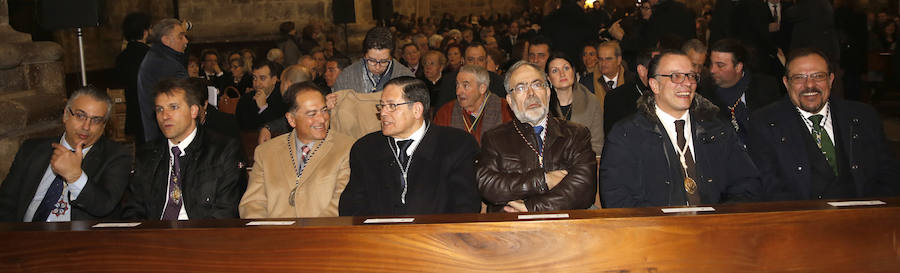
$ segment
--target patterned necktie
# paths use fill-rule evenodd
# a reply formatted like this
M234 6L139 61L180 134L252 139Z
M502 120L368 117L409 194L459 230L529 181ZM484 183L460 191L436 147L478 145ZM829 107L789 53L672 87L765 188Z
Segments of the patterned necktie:
M615 82L613 81L608 81L606 82L607 88L610 92L611 91L615 88Z
M161 220L178 220L181 208L183 204L182 191L180 186L181 182L180 171L180 158L181 152L179 148L176 146L171 148L173 159L172 169L168 187L169 189L167 196L167 203Z
M543 140L541 136L542 131L544 130L544 126L536 126L532 129L534 129L535 135L537 142L537 148L540 154L542 155L543 151Z
M36 210L32 218L32 222L45 222L51 212L55 207L59 200L62 194L63 190L63 185L64 181L62 177L57 174L50 186L47 190L39 206Z
M675 126L677 136L676 140L680 150L684 151L683 153L685 164L685 172L687 176L684 180L684 187L687 194L689 205L696 205L700 203L700 198L698 193L697 195L697 185L694 179L696 176L695 162L690 149L684 147L687 145L684 130L685 120L675 120Z
M309 159L309 157L310 149L308 145L303 145L301 148L301 163L300 170L301 174L302 172L305 168Z
M836 163L836 152L833 143L826 130L822 127L820 123L824 117L821 115L813 115L808 118L812 123L813 128L812 133L816 141L817 146L819 147L826 159L828 163L832 168L834 173L836 176L839 174L838 169Z

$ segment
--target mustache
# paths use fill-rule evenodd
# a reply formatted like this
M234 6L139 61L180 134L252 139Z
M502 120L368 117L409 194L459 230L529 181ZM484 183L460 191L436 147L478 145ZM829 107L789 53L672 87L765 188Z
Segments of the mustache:
M823 92L822 90L817 87L807 87L802 90L801 93L805 93L814 92L820 94L824 93Z

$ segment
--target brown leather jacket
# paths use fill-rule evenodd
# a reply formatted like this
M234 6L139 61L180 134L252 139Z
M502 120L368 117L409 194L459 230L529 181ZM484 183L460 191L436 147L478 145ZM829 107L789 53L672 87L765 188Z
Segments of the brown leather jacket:
M586 209L592 205L597 191L597 165L594 152L591 145L591 135L587 128L577 124L548 117L544 146L544 168L540 166L537 154L526 143L523 137L536 149L536 139L532 126L526 123L521 123L517 120L503 124L485 133L482 137L482 150L476 161L476 173L479 189L490 213L501 211L508 201L524 200L528 211L545 211L579 209ZM545 180L545 171L564 170L569 172L562 181L551 190Z

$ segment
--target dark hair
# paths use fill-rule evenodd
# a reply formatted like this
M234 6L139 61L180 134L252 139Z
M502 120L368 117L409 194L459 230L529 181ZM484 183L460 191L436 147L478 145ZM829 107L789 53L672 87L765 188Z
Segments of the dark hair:
M188 81L195 86L194 87L193 90L198 91L197 96L200 102L199 104L202 105L209 99L209 95L208 91L207 86L209 86L209 81L204 78L189 78ZM189 89L185 91L190 91Z
M274 77L276 78L280 77L283 67L279 64L271 61L265 60L262 60L255 62L252 67L252 70L257 70L262 68L263 67L268 67L270 71L270 77Z
M551 52L552 52L552 44L551 40L546 37L542 35L536 35L529 40L529 47L537 45L545 44L549 47Z
M663 50L656 56L651 59L648 66L648 79L654 77L657 73L658 67L660 62L663 57L670 55L679 55L687 57L686 53L679 50L666 49Z
M487 50L483 43L481 41L473 40L472 42L467 45L466 46L465 48L461 49L461 54L464 58L466 52L471 48L480 47L487 52Z
M408 101L421 103L423 106L423 117L426 121L430 119L430 98L429 91L426 85L422 80L407 76L402 76L390 80L384 86L392 85L396 85L402 89L404 98Z
M826 68L828 73L832 73L831 62L827 55L821 50L817 48L807 47L803 48L798 48L790 51L786 60L785 72L785 76L789 76L790 70L790 66L793 60L802 57L813 55L817 55L825 60L827 66Z
M550 67L549 69L550 62L554 60L555 59L562 59L568 62L574 71L575 67L575 62L570 58L563 52L559 51L553 51L548 58L544 68L544 72L545 70L549 75ZM579 71L575 71L576 73Z
M221 59L218 53L215 49L209 48L211 49L204 49L201 54L202 61L205 61L205 57L209 55L213 55L216 57L216 61L218 62L222 60Z
M299 106L296 101L296 97L300 94L306 91L314 91L324 95L324 91L316 84L311 81L304 81L306 82L294 83L286 90L283 98L288 107L288 112L293 112L297 110Z
M92 98L98 101L106 103L107 107L106 113L104 117L108 119L111 113L112 108L113 104L111 97L105 92L103 92L91 85L88 86L80 87L75 90L69 97L66 103L66 108L71 109L72 104L75 100L77 98L81 96L87 96Z
M329 62L336 62L338 66L341 70L345 70L344 69L351 64L351 60L349 58L345 57L335 56L331 56L333 57L327 58L326 63Z
M279 25L279 32L284 35L288 35L289 33L295 29L295 25L293 22L289 21L285 22L284 22Z
M418 46L414 43L405 43L401 48L404 54L406 50L406 48L411 46L417 48L415 49L419 50Z
M557 110L560 105L556 89L557 88L550 83L550 89L551 91L549 105L549 111L552 116L562 119L566 118L559 112ZM572 69L575 70L575 63L564 53L559 51L555 51L550 54L545 65L545 70L548 75L548 79L549 81L550 66L549 68L551 62L556 59L562 59L568 62ZM577 82L573 82L573 91L576 84L580 84ZM575 71L573 71L574 76Z
M732 65L736 65L738 63L743 63L745 68L747 66L746 62L748 53L746 48L738 41L734 39L722 39L715 43L711 49L712 52L731 53L732 57Z
M150 30L150 20L149 16L144 13L138 12L134 12L136 13L131 13L126 16L123 21L122 28L124 38L128 41L139 40L143 38L143 32Z
M363 51L364 53L371 49L379 50L384 49L393 50L394 46L394 43L392 35L389 29L385 27L374 27L367 32L363 41Z
M180 89L185 91L185 98L188 105L197 105L198 107L202 107L203 101L200 94L201 92L196 84L190 80L185 78L167 78L160 81L155 85L153 97L154 99L163 94L174 96L175 90Z
M649 68L649 64L652 57L653 51L652 49L645 49L638 53L638 54L635 59L635 68L639 65L643 65L645 68Z

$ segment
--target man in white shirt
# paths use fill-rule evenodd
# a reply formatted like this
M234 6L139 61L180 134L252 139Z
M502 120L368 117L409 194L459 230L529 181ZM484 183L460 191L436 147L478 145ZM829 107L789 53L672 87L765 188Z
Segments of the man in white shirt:
M638 207L713 204L731 201L754 200L758 194L759 182L758 172L730 126L716 118L718 107L696 93L698 75L694 70L690 59L685 53L678 51L665 51L652 59L649 65L649 86L652 92L646 92L638 101L638 112L618 122L607 136L600 169L601 201L605 207Z
M112 103L108 95L92 87L84 87L73 92L63 112L62 121L65 131L61 136L27 140L20 147L7 176L0 185L0 221L23 222L50 222L117 218L120 211L120 202L126 187L131 161L130 153L118 144L102 136Z
M878 197L900 195L900 165L892 152L893 148L885 142L885 136L879 116L870 105L830 97L835 75L830 69L826 55L817 49L802 48L792 51L789 56L783 81L788 89L788 96L753 114L750 125L750 151L762 175L763 200L795 200Z
M138 151L134 172L128 190L123 217L127 219L172 220L237 218L238 214L238 203L243 192L238 185L239 173L239 144L233 138L222 136L197 126L197 119L203 102L195 85L184 79L170 79L161 81L154 92L156 117L165 139L150 143Z

